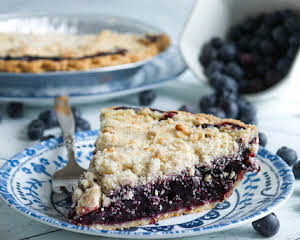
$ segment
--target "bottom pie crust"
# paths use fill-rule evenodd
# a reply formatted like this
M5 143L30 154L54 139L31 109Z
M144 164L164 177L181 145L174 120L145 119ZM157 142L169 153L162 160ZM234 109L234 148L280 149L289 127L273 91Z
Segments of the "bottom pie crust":
M180 216L186 214L192 214L200 212L214 208L217 204L222 202L229 198L232 194L235 189L240 183L244 176L246 171L241 171L239 174L237 179L234 185L230 191L225 194L224 199L225 200L219 201L209 202L203 205L189 208L181 209L177 211L173 211L161 214L155 217L151 218L145 218L121 223L111 224L92 224L87 227L89 227L100 230L122 230L128 228L146 225L150 224L154 224L155 222L173 217ZM85 225L77 224L83 226Z

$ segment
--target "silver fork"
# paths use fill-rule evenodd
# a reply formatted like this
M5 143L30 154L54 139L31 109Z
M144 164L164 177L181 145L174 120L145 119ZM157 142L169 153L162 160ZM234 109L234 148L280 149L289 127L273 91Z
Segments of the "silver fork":
M72 192L72 188L78 183L79 178L86 169L81 168L76 161L74 147L74 139L75 123L74 119L73 114L69 105L68 96L62 96L55 99L55 107L57 118L63 133L64 141L66 147L68 152L68 160L67 164L63 169L59 170L53 174L52 179L52 188L54 192L59 193L68 192Z

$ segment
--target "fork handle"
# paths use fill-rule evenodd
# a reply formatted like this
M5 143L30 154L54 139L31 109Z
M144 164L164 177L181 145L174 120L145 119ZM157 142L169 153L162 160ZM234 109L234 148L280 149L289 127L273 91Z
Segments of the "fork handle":
M69 104L69 100L68 96L60 96L55 99L55 108L57 117L64 136L64 142L66 146L68 153L68 161L66 167L71 169L74 170L78 167L80 167L77 163L75 158L74 143L75 122L71 108Z

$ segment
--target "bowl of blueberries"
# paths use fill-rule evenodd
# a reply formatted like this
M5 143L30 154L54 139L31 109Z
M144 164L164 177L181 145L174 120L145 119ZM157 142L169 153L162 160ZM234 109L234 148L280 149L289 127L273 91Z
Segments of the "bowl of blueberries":
M211 0L204 3L197 1L185 25L180 41L180 49L187 64L198 79L212 87L218 92L225 90L232 93L245 96L251 101L259 101L267 99L293 95L298 96L297 90L300 86L300 82L296 76L296 65L300 65L298 50L300 45L300 1L290 0L283 1L279 0L266 0L262 1L256 0L247 1L229 0Z

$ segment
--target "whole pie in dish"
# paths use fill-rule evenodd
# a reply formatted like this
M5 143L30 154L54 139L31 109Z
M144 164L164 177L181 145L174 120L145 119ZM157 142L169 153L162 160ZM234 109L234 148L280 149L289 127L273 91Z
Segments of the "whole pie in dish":
M128 33L120 33L109 30L104 30L98 34L92 35L78 35L56 34L39 35L35 34L7 33L0 33L0 71L9 72L28 72L37 73L49 71L63 71L86 70L90 69L131 63L147 59L158 54L169 46L170 40L166 34L154 35L149 34L144 36Z
M231 195L234 189L242 179L246 171L259 171L259 165L256 161L255 156L258 150L258 137L256 128L252 125L247 125L239 121L231 119L221 119L211 115L201 114L195 114L179 111L164 112L159 110L146 108L139 109L123 107L113 107L102 110L101 119L101 131L95 144L96 148L88 171L83 175L73 193L73 202L70 217L74 223L99 229L120 229L154 223L159 220L190 213L194 213L212 208L218 203L223 201Z

